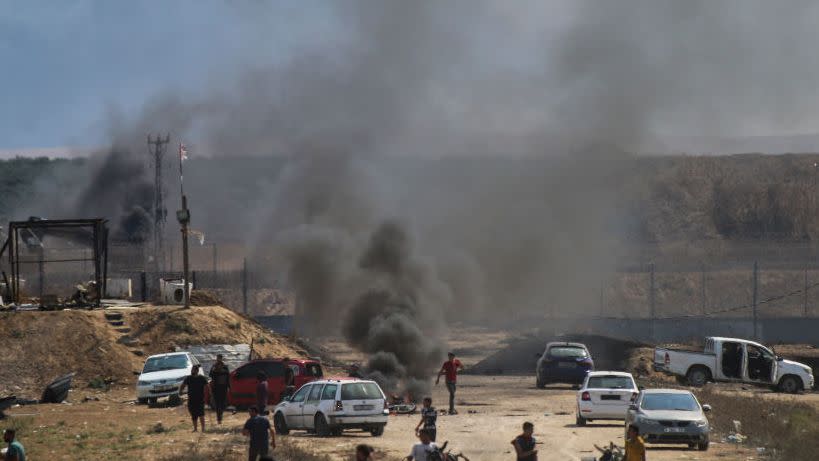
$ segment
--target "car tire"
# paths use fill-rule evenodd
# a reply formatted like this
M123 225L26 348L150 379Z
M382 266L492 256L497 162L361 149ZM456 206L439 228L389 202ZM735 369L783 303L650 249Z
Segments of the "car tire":
M581 416L577 415L576 418L576 426L585 426L587 422L587 420Z
M274 428L277 434L285 435L289 434L289 429L287 425L286 421L282 413L279 412L274 415Z
M801 387L798 378L794 376L790 375L785 375L780 381L778 387L778 391L785 393L796 394L800 391Z
M147 401L149 406L151 406L156 405L157 401L157 398L153 397L155 398L148 398Z
M710 374L706 368L699 366L695 366L688 370L686 377L688 384L694 387L701 387L705 385L709 379Z
M314 421L314 426L316 435L320 437L327 437L331 435L331 430L324 415L320 414L316 414Z
M139 405L144 405L148 404L148 398L137 398L137 399L136 403Z
M173 406L177 406L180 405L182 400L180 396L176 394L169 396L169 404Z
M379 437L383 435L385 427L385 425L381 424L383 425L377 425L372 427L370 430L371 435L375 437Z
M706 439L706 441L698 443L697 446L697 450L700 451L707 451L709 447L710 443Z
M333 428L331 431L331 435L334 436L341 436L343 433L343 428L339 427L337 428Z

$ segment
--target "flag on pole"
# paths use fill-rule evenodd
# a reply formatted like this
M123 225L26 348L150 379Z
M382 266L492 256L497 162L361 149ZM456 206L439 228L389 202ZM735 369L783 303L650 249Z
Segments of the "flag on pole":
M179 152L180 162L184 161L188 159L188 154L184 144L180 143L179 148Z

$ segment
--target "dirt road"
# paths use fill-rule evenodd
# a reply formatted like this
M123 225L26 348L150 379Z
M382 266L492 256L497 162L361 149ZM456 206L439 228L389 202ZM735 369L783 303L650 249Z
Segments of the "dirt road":
M623 444L623 425L619 423L575 427L574 404L575 392L567 387L552 387L542 390L535 389L533 379L526 377L463 376L459 379L460 385L456 399L459 415L439 416L438 441L449 440L454 451L461 451L473 461L514 460L514 454L510 442L520 431L521 424L525 421L534 422L536 438L541 442L538 460L543 461L557 461L578 460L583 456L592 456L593 444L603 445L611 441ZM419 416L392 416L383 437L375 438L356 431L338 437L322 439L296 431L289 437L312 451L327 454L340 459L359 443L370 443L393 458L405 457L415 440L413 429ZM737 451L735 447L716 442L708 452L691 451L681 448L650 448L648 460L740 460L753 459L755 454L747 450ZM444 386L440 385L433 390L434 402L438 408L446 408L447 395Z

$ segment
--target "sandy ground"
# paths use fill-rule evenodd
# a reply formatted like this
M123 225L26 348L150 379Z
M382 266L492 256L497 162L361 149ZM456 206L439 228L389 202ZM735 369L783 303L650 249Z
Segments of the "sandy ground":
M514 455L510 442L520 431L521 424L526 420L535 424L535 435L540 443L538 460L543 461L557 461L578 460L583 456L593 455L593 444L623 443L623 424L615 422L608 424L591 424L583 428L574 426L575 391L568 387L553 386L543 390L536 389L532 377L464 376L459 379L460 385L455 402L460 414L439 417L438 441L448 440L453 452L463 452L471 461L514 460ZM413 430L420 417L416 415L391 417L383 437L376 438L360 432L349 432L340 437L320 439L302 432L292 432L289 437L314 451L331 455L335 459L343 459L340 455L348 453L359 443L370 443L394 459L407 455L412 444L416 441ZM754 459L755 453L716 442L708 452L689 451L686 447L651 447L648 460L743 460ZM446 409L447 395L444 385L434 387L432 395L437 407Z

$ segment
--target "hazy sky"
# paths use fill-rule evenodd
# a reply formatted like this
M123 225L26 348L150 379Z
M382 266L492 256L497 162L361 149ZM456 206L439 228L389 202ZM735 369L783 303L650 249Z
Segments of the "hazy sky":
M303 46L311 46L331 26L323 9L305 2L239 2L204 0L146 1L64 0L44 1L13 0L0 3L0 86L3 99L0 109L0 148L22 148L70 145L97 145L105 141L104 120L113 113L131 113L139 110L145 101L161 91L173 88L195 92L231 79L239 69L254 65L265 65L290 56ZM246 3L243 8L234 8L235 3ZM267 21L269 27L258 27Z
M417 92L413 123L423 123L434 110L433 123L456 121L468 129L487 126L524 130L584 135L608 130L630 137L637 135L732 136L815 133L819 124L819 62L815 55L819 6L816 2L712 1L544 1L422 0L412 3L349 0L327 1L175 0L171 1L11 0L0 3L0 151L59 146L98 146L107 142L112 121L137 119L145 104L159 95L180 94L186 102L235 86L252 70L284 63L317 52L341 61L373 43L376 64L382 60L401 72L385 86L391 94L408 87ZM414 20L425 33L411 34ZM275 91L275 79L264 88Z

